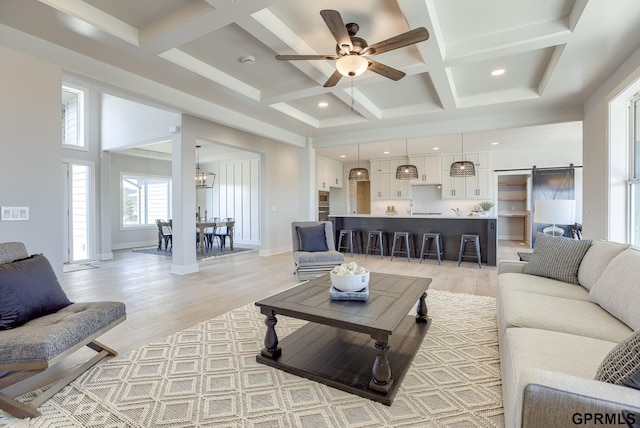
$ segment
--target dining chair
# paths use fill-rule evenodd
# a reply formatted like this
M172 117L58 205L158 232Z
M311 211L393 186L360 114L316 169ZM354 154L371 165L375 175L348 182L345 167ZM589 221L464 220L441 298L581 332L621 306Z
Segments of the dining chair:
M215 238L215 227L209 227L205 229L205 240L207 248L207 249L211 249L213 245L213 242ZM213 217L208 220L209 222L218 221L220 220L219 217Z
M225 226L220 227L216 228L215 235L219 240L220 244L220 248L222 249L226 247L226 238L229 237L230 231L229 227ZM222 221L230 222L234 221L234 218L228 218L230 217L222 219Z
M164 242L165 251L169 250L169 243L172 249L172 228L170 223L165 220L160 219L156 219L155 221L158 227L158 250L162 250L162 243Z

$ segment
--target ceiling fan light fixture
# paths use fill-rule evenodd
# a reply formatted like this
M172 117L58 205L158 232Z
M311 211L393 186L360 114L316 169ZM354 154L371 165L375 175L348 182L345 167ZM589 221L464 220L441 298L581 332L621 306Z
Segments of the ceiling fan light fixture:
M336 68L343 76L350 77L355 77L360 75L364 73L368 67L369 63L367 59L357 54L349 54L341 57L336 60Z

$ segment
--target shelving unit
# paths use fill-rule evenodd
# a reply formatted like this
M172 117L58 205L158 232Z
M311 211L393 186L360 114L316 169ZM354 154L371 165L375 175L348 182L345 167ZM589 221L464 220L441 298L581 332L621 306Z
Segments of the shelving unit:
M529 194L527 178L531 175L521 174L515 175L503 175L498 177L498 204L497 208L498 212L498 217L499 239L520 240L531 243L530 236L531 213L528 201Z

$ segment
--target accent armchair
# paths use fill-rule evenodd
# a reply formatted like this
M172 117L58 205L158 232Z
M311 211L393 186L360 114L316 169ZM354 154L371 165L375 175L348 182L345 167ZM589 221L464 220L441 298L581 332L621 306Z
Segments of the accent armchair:
M344 263L344 255L335 250L335 242L333 229L333 225L331 221L299 221L291 223L293 256L295 264L295 273L300 280L311 279L320 276L329 272L337 265Z
M59 284L48 260L41 254L29 256L24 245L18 242L0 243L0 408L18 418L39 416L38 407L84 372L106 357L116 355L115 351L99 343L95 339L126 319L125 304L120 302L71 303ZM73 367L66 361L67 357L85 346L96 352L93 356ZM29 394L29 398L16 399L32 391L39 395ZM39 389L50 384L43 392Z

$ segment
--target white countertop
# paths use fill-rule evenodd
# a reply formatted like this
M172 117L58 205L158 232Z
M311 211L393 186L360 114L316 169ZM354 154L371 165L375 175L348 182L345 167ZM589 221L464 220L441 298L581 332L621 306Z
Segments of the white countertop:
M458 216L453 214L423 215L395 214L382 215L372 214L343 214L341 215L329 215L329 217L339 217L362 218L414 218L437 219L479 219L483 220L492 219L496 219L497 217L493 215L485 216L472 215Z

